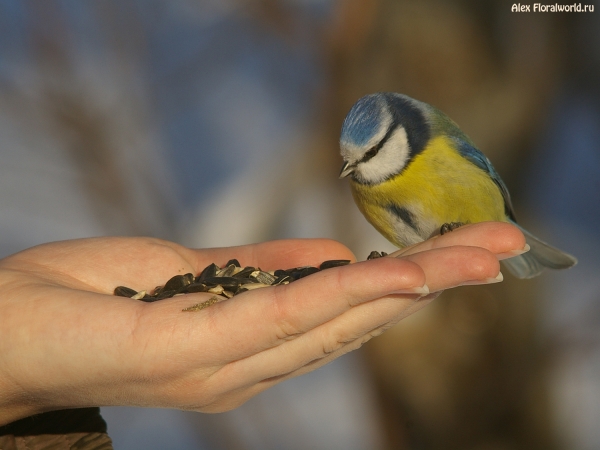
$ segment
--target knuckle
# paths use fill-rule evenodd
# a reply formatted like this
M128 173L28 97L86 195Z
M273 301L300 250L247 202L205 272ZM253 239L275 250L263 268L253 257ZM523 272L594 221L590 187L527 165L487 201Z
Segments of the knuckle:
M322 350L324 356L334 353L342 348L349 343L354 341L357 338L346 336L344 332L338 331L334 331L327 336L323 341Z
M389 329L395 323L388 323L388 324L378 327L374 329L362 336L356 340L356 345L352 346L352 350L358 349L373 338L379 336Z
M288 341L294 339L303 333L296 328L293 324L286 320L282 320L277 323L275 331L275 336L278 340L283 341Z
M327 273L323 274L324 277L331 277L332 279L328 282L332 287L332 291L340 294L344 293L343 297L349 309L350 308L364 302L361 296L356 294L354 290L349 288L356 283L354 271L339 270L342 268L336 268L334 269L328 269Z
M324 342L323 343L322 351L324 356L330 355L331 354L342 348L345 344L346 343L342 341L332 340L328 340Z
M272 313L274 317L275 328L274 332L277 339L285 341L293 339L302 334L303 331L293 318L289 307L290 301L290 293L288 292L287 286L279 286L273 289L272 308Z
M387 265L386 264L387 274L391 283L396 284L400 283L410 285L421 285L425 283L425 274L420 266L416 263L408 260L396 258L380 258L390 261L386 261Z

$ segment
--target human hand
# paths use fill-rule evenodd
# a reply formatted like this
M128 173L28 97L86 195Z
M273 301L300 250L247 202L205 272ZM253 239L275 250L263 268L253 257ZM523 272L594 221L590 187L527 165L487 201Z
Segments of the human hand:
M401 258L383 258L325 270L287 285L249 291L198 312L181 312L185 308L212 297L208 294L190 294L148 304L111 295L115 285L126 285L138 290L151 289L177 273L197 273L212 261L221 265L231 258L267 270L318 264L327 259L353 259L349 249L330 240L289 240L221 249L193 250L165 241L146 238L100 238L58 242L35 247L0 261L0 424L47 410L102 405L158 406L210 412L229 410L278 382L315 369L356 348L428 302L434 295L423 297L425 282L433 293L471 281L483 281L498 276L497 256L523 248L526 242L518 229L507 224L490 223L467 226L405 250Z

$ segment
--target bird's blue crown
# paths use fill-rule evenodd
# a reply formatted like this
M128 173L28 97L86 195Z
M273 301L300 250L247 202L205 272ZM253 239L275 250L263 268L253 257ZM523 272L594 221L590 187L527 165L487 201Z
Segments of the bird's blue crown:
M348 114L343 124L340 138L340 142L361 146L366 144L377 132L380 128L383 119L385 100L381 94L373 94L361 98L352 108Z

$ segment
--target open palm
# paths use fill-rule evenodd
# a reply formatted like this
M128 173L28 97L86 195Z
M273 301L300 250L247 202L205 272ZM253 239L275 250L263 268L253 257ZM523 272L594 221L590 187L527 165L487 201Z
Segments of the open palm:
M43 244L0 261L0 425L45 410L75 407L113 405L159 406L204 411L223 411L237 406L255 394L284 379L308 372L363 344L431 299L423 285L427 284L432 293L470 281L494 279L499 271L497 256L510 255L525 246L523 236L511 225L489 223L466 227L406 250L402 258L383 258L322 271L287 285L249 291L198 312L181 312L185 308L212 297L207 293L189 294L149 304L111 295L116 285L149 290L176 274L197 273L212 262L221 265L235 257L244 265L260 266L264 270L319 264L326 259L353 259L350 250L331 240L288 240L231 248L192 250L170 242L148 238L97 238Z

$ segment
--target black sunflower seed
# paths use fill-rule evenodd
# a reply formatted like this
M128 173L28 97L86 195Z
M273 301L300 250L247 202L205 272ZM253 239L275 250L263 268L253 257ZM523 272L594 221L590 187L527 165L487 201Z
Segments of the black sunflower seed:
M190 293L205 292L209 289L206 284L202 283L198 283L194 282L185 288L185 292Z
M213 277L205 280L203 283L210 287L214 287L220 285L226 290L235 291L240 284L240 280L236 278L232 277Z
M178 292L175 290L162 290L157 294L152 297L156 300L161 300L166 298L170 298L174 296Z
M291 277L294 281L320 271L319 270L318 268L309 266L310 267L304 267L292 272Z
M216 276L217 272L220 268L215 264L213 263L208 266L196 277L195 282L202 282L204 279Z
M161 290L162 292L163 287L161 284L160 286L156 286L152 292L153 292L153 295L157 295Z
M347 265L350 263L350 260L327 260L329 261L324 261L319 267L320 270L324 270L328 268L337 267Z
M138 293L133 289L123 286L117 286L114 290L114 295L117 296L126 297L130 298Z
M190 284L193 279L192 273L184 275L176 275L169 279L160 292L165 291L179 291L185 287Z
M325 261L318 267L306 266L287 269L279 269L272 272L263 271L259 268L249 266L242 268L237 259L230 259L223 269L213 263L204 268L196 278L192 273L172 276L164 285L156 287L150 296L145 290L138 291L124 286L117 286L114 291L114 295L128 297L146 302L153 302L177 295L200 292L208 292L228 298L250 290L286 284L328 268L341 266L349 264L350 260L331 260ZM386 253L373 252L368 259L385 256ZM214 303L210 301L201 304L207 306ZM213 296L214 301L218 301L217 297Z

